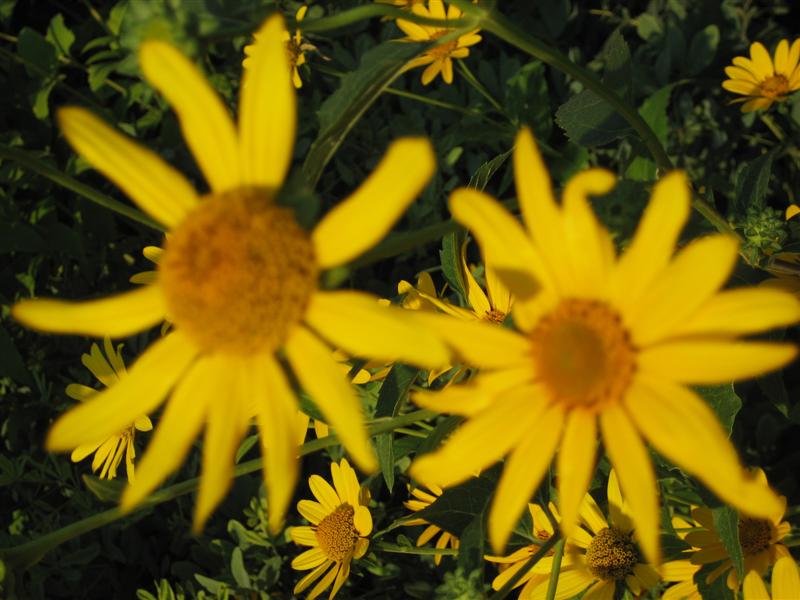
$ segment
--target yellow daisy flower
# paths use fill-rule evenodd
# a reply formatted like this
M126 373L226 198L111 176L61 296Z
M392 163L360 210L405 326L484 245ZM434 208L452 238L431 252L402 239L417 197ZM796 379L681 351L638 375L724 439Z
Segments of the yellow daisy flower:
M283 44L285 26L277 14L264 23L243 81L237 130L225 106L195 65L164 41L145 41L138 56L146 78L167 97L179 115L183 134L210 185L210 192L202 197L177 170L81 108L69 108L59 111L60 127L73 147L150 215L169 229L155 282L109 298L77 303L54 300L26 300L13 307L13 315L23 324L48 332L123 337L148 329L167 318L175 327L146 350L125 378L60 418L48 433L47 448L59 452L119 431L139 415L152 412L169 396L165 411L133 483L120 499L124 510L131 510L179 466L204 426L203 473L193 522L198 530L225 494L232 480L234 452L248 425L252 405L260 431L272 530L278 531L297 480L297 400L282 366L287 363L358 464L372 472L377 465L363 425L359 398L332 357L332 346L354 355L435 367L448 363L448 350L434 334L420 329L404 309L380 306L372 295L354 291L320 291L317 273L351 260L382 238L431 177L436 162L429 141L413 137L394 142L372 175L348 198L328 212L310 234L299 226L292 211L274 202L290 164L295 131L295 94Z
M73 450L70 457L73 462L80 462L94 452L92 471L96 472L100 469L99 478L112 479L116 477L118 468L124 457L128 481L132 483L135 479L134 463L135 455L134 439L136 430L143 432L152 430L152 424L147 415L139 415L122 430L95 441L81 444ZM82 363L103 385L109 387L117 383L127 373L121 353L122 344L115 348L107 336L104 340L105 357L97 344L92 344L90 354L82 354ZM95 389L81 384L73 383L67 386L66 393L69 397L82 402L87 400L99 392Z
M423 85L427 85L441 73L443 80L449 84L453 82L453 68L452 59L466 58L469 54L469 47L474 45L481 41L481 36L476 34L480 30L476 29L454 40L438 45L424 53L419 57L409 62L406 68L411 69L428 64L421 77ZM435 41L455 30L451 28L417 24L403 19L397 19L396 24L407 36L403 41L426 42ZM426 9L422 2L412 4L411 10L414 14L428 18L453 20L461 18L463 13L454 5L450 5L447 9L443 0L428 0Z
M282 36L285 46L289 64L292 70L292 81L294 86L298 89L302 88L302 81L298 68L306 63L305 51L315 51L316 47L303 39L299 23L304 19L308 9L308 5L302 5L295 14L295 20L298 25L293 35L286 31L284 31ZM245 58L242 63L243 68L247 69L252 63L252 55L255 53L256 43L245 45L244 50ZM255 41L258 42L259 31L254 36Z
M593 473L598 433L621 482L636 522L636 535L650 563L659 564L659 510L655 475L645 442L704 483L727 503L764 518L783 506L776 495L746 473L713 410L688 386L696 384L712 385L759 375L789 363L798 353L794 345L741 340L737 337L793 323L800 319L800 300L780 290L753 288L719 291L737 262L737 240L725 235L712 235L693 241L673 256L675 245L690 212L690 195L685 175L676 171L659 180L633 240L625 253L617 258L609 234L593 214L587 196L607 193L616 182L612 172L592 168L573 177L565 186L563 206L556 204L546 167L527 128L519 133L513 157L517 190L526 230L492 197L473 189L458 189L449 198L454 218L474 233L484 252L515 298L513 317L520 334L503 328L485 327L508 336L500 345L485 339L449 338L468 363L485 369L465 385L453 386L439 393L416 393L414 402L426 408L463 415L467 421L436 451L420 457L411 465L410 473L419 483L451 487L508 455L490 511L489 538L496 553L501 549L559 447L557 466L562 528L567 536L574 534L579 507Z
M369 546L369 536L372 530L372 518L368 507L370 496L367 488L360 488L356 474L345 458L338 463L331 462L331 485L319 475L312 475L309 479L309 486L317 501L301 499L296 506L300 513L312 526L299 526L290 528L289 533L294 543L311 547L293 559L291 565L294 570L311 571L296 584L293 593L300 594L321 577L308 596L308 600L316 598L333 584L328 600L334 598L348 577L352 560L363 557Z
M729 79L722 82L722 87L731 92L745 96L745 98L734 100L735 104L743 101L742 112L749 112L761 109L766 110L775 102L785 100L788 94L800 89L800 39L796 40L790 45L788 40L784 39L779 42L772 59L763 44L755 41L750 47L750 58L740 56L733 58L733 65L726 67L725 72Z
M745 577L743 588L744 600L790 600L800 598L800 573L794 559L790 556L783 556L777 560L772 572L771 585L771 596L768 592L762 578L756 571L750 571Z
M454 549L458 549L459 545L459 541L457 537L435 525L431 524L427 520L420 518L405 521L404 525L409 526L428 525L418 538L416 542L417 547L423 546L439 534L439 538L435 544L435 548L440 549L446 548L449 546ZM439 486L431 486L429 490L419 487L413 488L409 487L409 491L413 497L411 500L404 502L404 506L410 510L416 512L428 507L444 492ZM434 562L436 566L441 565L442 555L435 555Z
M791 525L783 519L786 507L786 498L780 495L780 505L766 518L740 515L738 526L739 538L744 558L744 572L756 571L761 577L780 557L789 555L789 549L779 542L790 532ZM696 551L691 554L691 562L697 566L721 561L723 562L708 575L708 582L711 583L727 571L727 586L732 590L739 589L740 581L726 550L716 531L711 510L705 507L699 507L692 510L692 517L704 530L690 532L685 539ZM757 479L764 488L768 489L766 477L762 469L757 469L755 473Z

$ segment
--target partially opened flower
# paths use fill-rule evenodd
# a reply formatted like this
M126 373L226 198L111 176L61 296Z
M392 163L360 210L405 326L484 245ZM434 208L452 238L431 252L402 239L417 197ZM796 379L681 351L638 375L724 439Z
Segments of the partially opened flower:
M364 556L369 546L369 536L372 530L372 518L368 507L370 496L367 488L360 488L356 474L345 458L338 463L331 462L331 479L333 486L320 476L312 475L309 479L309 487L317 500L300 500L297 506L299 513L310 522L312 526L299 526L290 528L289 533L294 543L311 547L292 560L291 566L294 570L311 571L296 584L293 593L299 595L319 579L308 595L308 600L313 600L332 585L329 600L335 596L349 576L351 562Z
M112 180L145 211L169 229L154 283L111 297L79 303L51 300L25 300L13 307L13 315L25 325L49 332L122 337L149 329L167 318L175 327L149 347L122 380L57 420L46 443L50 450L67 450L121 430L140 415L151 412L170 397L134 483L125 490L121 502L126 511L140 502L182 462L196 437L205 428L202 475L194 519L199 529L230 486L234 454L254 411L260 428L272 530L278 530L297 481L297 401L282 364L287 363L359 466L371 472L377 465L363 425L359 398L332 356L334 346L352 355L433 367L448 363L448 351L434 335L420 328L408 318L409 310L380 306L374 296L354 291L320 291L318 272L348 262L382 238L431 177L435 162L429 141L413 137L394 142L372 175L347 199L331 210L309 234L298 224L293 211L275 202L290 163L295 131L295 95L285 54L283 20L278 15L269 18L261 29L241 89L238 128L197 67L172 46L162 41L145 41L138 56L145 76L170 102L178 113L183 134L210 186L210 193L199 195L186 178L151 151L139 146L82 108L66 108L58 113L65 136L81 155Z
M116 477L118 468L124 457L128 481L132 483L135 479L134 460L136 456L134 442L136 431L146 432L152 430L152 423L145 413L136 418L124 428L105 437L101 437L91 442L84 443L74 449L70 457L73 462L79 462L93 453L92 471L96 472L100 469L99 478L112 479ZM105 386L113 386L127 373L121 353L122 345L115 347L109 338L104 338L104 355L97 344L92 344L90 353L82 355L82 364ZM95 389L81 384L73 383L67 386L66 393L69 397L84 402L99 392Z
M466 58L469 54L469 48L482 40L476 29L451 40L437 45L409 63L406 68L411 69L421 66L426 66L421 77L422 84L426 85L432 81L441 73L443 80L449 84L453 82L453 66L452 59L459 59ZM396 24L408 36L403 40L417 42L428 42L435 41L454 31L454 28L417 24L404 19L397 19ZM411 3L410 10L416 15L428 18L454 20L461 18L463 14L453 3L448 8L442 0L429 0L427 9L422 2Z
M508 456L490 511L489 534L494 551L500 551L555 455L563 531L569 537L575 530L579 508L594 470L597 437L601 438L631 507L637 537L649 562L659 564L659 507L655 475L646 442L738 509L765 518L781 508L780 498L745 471L715 414L689 385L717 384L759 375L787 364L797 355L794 344L739 340L740 336L794 323L800 319L800 301L789 293L762 287L720 291L737 261L737 241L722 234L696 239L675 254L675 244L690 212L690 193L684 174L675 171L657 183L634 238L626 252L618 258L607 230L598 223L587 197L607 193L616 182L612 172L594 168L576 175L565 185L561 207L556 203L546 169L528 129L518 135L514 156L517 191L526 229L492 198L477 190L460 188L451 194L450 207L455 219L475 234L483 253L515 298L512 315L519 333L496 327L487 329L508 335L501 345L485 339L449 338L467 363L484 368L469 384L453 386L439 393L416 393L414 402L426 408L463 415L466 422L437 450L419 457L409 471L419 483L450 487L468 479L472 473Z
M298 90L303 86L303 81L300 77L300 73L299 68L306 64L306 52L313 51L317 49L315 45L309 43L303 39L303 35L300 29L300 23L305 17L308 10L308 6L304 5L297 9L294 19L298 23L293 35L284 30L283 35L283 40L286 45L286 57L292 70L292 82ZM255 43L244 46L244 52L245 58L242 62L242 67L248 69L253 63L252 57L255 52L256 44ZM263 34L257 31L253 37L258 41L258 36Z
M742 113L768 109L774 102L785 100L788 95L800 88L800 39L796 40L790 45L788 40L784 39L779 42L772 59L762 43L754 42L750 47L750 57L737 56L733 60L733 65L725 68L725 72L729 79L724 81L722 87L729 91L746 97L733 101L736 103L742 102Z
M783 556L777 560L772 572L771 583L771 595L767 590L761 575L756 571L749 571L744 579L743 592L744 600L791 600L800 598L800 572L792 556Z
M456 550L459 546L459 541L456 536L421 518L404 521L404 526L414 526L423 525L427 526L416 540L416 547L422 547L438 535L438 539L435 544L435 548L442 549L450 547ZM405 507L415 512L422 510L433 504L444 491L437 486L433 486L428 490L418 487L409 489L413 498L403 503ZM434 563L437 567L441 564L442 554L437 554L434 559Z

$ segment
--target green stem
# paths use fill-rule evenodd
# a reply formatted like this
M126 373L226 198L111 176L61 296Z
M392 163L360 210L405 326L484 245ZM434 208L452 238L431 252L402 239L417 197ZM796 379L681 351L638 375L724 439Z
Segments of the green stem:
M165 231L164 227L151 219L145 214L138 210L101 193L91 187L80 182L59 170L47 164L33 154L4 144L0 144L0 159L7 159L15 161L25 168L49 179L55 183L78 194L95 203L139 223L143 224L160 231Z
M505 115L504 108L475 76L472 72L462 60L457 60L457 66L462 75L473 88L480 93L483 97L487 99L490 103L500 114Z
M518 581L542 558L553 548L560 538L560 532L556 529L556 533L530 557L526 563L502 586L502 588L492 595L489 600L503 600L512 590Z
M565 540L561 538L558 542L555 547L552 566L549 579L546 600L554 600L558 585L558 580L560 573L561 564L564 552Z
M451 219L422 228L416 231L400 233L390 236L371 250L352 263L353 268L363 267L383 259L398 255L434 241L440 240L442 236L455 231L461 226Z
M384 542L379 542L371 545L375 551L403 554L409 554L425 556L426 555L435 555L456 556L458 553L458 549L452 548L421 548L409 546L402 546L395 544Z
M350 9L334 15L314 19L304 20L301 25L303 33L320 33L342 28L353 24L359 21L379 16L393 19L400 18L414 23L455 29L464 27L475 28L476 22L473 18L447 19L438 19L420 16L409 11L403 10L384 4L375 3Z

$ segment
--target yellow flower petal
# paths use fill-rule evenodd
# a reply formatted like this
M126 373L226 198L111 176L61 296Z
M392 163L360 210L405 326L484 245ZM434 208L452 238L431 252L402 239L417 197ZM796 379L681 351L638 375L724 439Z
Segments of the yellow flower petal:
M360 536L365 537L371 533L373 524L372 523L372 518L369 510L366 506L360 505L356 507L354 514L354 525L356 530Z
M331 570L322 577L312 589L307 598L307 600L313 600L325 591L332 583L342 568L344 568L344 564L340 563L335 563Z
M748 81L754 84L758 84L759 80L752 74L752 72L742 67L736 66L729 66L724 69L727 76L731 79L737 79L741 80Z
M783 556L777 560L773 569L771 582L773 599L789 598L800 598L800 576L797 565L792 556Z
M745 577L743 585L743 593L745 600L770 600L770 596L758 571L754 570L749 570ZM780 596L776 596L776 598L780 598ZM785 598L792 598L788 596Z
M292 541L300 545L315 547L318 546L318 541L315 530L311 527L307 526L295 526L288 529Z
M27 327L47 332L79 334L94 336L125 337L148 329L164 319L166 310L161 289L157 286L147 286L97 300L79 301L66 301L51 299L41 299L23 300L12 307L11 314L18 321Z
M762 79L766 79L774 74L772 61L768 52L762 43L758 42L754 42L750 47L750 57L756 70L756 72Z
M198 203L197 194L185 177L166 163L154 153L121 134L87 111L76 107L69 107L58 110L59 126L72 147L90 163L112 181L145 212L167 227L177 226Z
M328 212L311 234L319 265L324 268L340 265L360 255L372 247L386 235L409 205L422 191L434 172L436 162L431 143L426 138L402 138L392 143L380 163L360 187L347 198Z
M591 532L596 535L601 530L609 526L602 512L595 501L590 494L585 494L582 501L579 513L583 523L587 525Z
M320 503L327 514L334 512L343 502L335 490L325 479L318 475L312 475L309 479L309 486L313 494Z
M291 568L298 570L304 570L313 569L326 562L327 560L326 554L318 546L305 551L293 559L291 563ZM301 590L295 590L296 593Z
M329 598L331 600L334 598L341 588L349 575L350 567L350 561L345 561L340 567L336 576Z
M339 366L331 356L330 350L312 334L299 325L292 333L285 347L288 359L301 384L310 395L322 412L326 422L333 428L345 447L363 471L374 472L377 467L376 461L365 431L360 402L354 390L343 375Z
M313 501L304 499L299 501L297 507L301 515L310 522L315 525L317 524L328 515L327 510L320 503Z
M503 550L510 535L520 516L549 466L562 432L565 418L563 408L557 404L552 404L541 413L536 415L537 434L524 436L512 451L506 463L493 499L488 525L490 542L494 551L498 553Z
M787 39L781 39L777 46L774 55L774 68L776 74L787 74L786 68L788 63L789 55L789 44Z
M647 560L655 564L660 564L660 545L659 541L660 517L657 495L657 484L649 454L629 417L620 405L604 409L600 416L600 422L604 445L619 478L621 488L630 507L635 526L635 535Z
M240 164L244 183L274 189L280 187L288 170L292 157L296 126L296 106L295 91L283 36L286 30L282 17L276 13L267 19L255 36L251 61L243 74L240 92L238 131L240 143Z
M644 373L687 384L719 384L758 376L782 367L792 361L797 353L797 348L791 344L713 340L697 340L687 339L661 343L640 352L637 360L639 369Z
M143 74L152 85L162 93L178 115L183 136L213 191L220 192L238 187L241 181L236 131L228 110L200 70L183 54L171 44L158 40L150 40L142 43L139 53L139 61Z
M723 81L722 86L725 89L734 93L741 94L747 96L755 96L760 94L760 87L759 85L748 80L734 79L736 80L729 80Z
M77 406L58 419L49 431L46 446L50 451L63 451L70 450L81 444L104 438L124 430L140 415L149 413L159 406L168 392L197 354L197 349L187 338L177 331L155 342L134 364L127 375L112 387L99 392L90 399Z
M582 598L582 600L613 600L616 589L615 581L613 579L609 581L602 580L597 582L591 587L587 591Z
M225 379L227 364L210 357L197 360L179 382L168 402L151 441L139 465L136 482L126 488L121 499L121 507L123 511L128 511L138 504L158 486L166 477L180 466L190 450L206 419L207 407L212 403L218 401L220 395L227 392L220 382Z
M744 113L752 112L758 110L766 110L773 104L774 100L770 98L755 98L748 101L743 104L741 110Z
M486 295L471 272L467 263L466 256L467 243L466 241L461 245L460 258L461 267L467 284L467 299L469 304L478 316L482 316L490 312L492 308Z
M568 413L566 424L557 459L559 502L562 518L562 528L567 538L573 536L579 521L579 511L583 498L587 491L594 471L597 439L596 416L592 411L575 408Z
M379 305L377 297L358 291L315 292L306 311L305 320L309 325L332 344L352 356L362 356L389 362L399 361L427 368L441 368L449 363L449 353L446 347L433 333L419 327L413 319L413 312L398 308Z

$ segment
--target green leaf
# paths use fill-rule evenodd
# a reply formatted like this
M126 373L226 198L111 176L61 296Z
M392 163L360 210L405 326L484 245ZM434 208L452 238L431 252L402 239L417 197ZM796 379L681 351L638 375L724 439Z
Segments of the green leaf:
M438 447L445 438L464 420L462 416L452 415L445 418L438 423L434 429L419 445L417 449L417 456L421 455L431 451Z
M602 57L604 64L604 71L603 82L625 99L630 99L632 84L631 56L629 47L618 28L608 38L603 48Z
M71 47L75 40L75 34L65 25L63 15L59 13L51 19L46 35L46 39L54 45L59 55L64 56L68 56Z
M463 238L463 232L456 232L445 235L442 239L442 248L439 253L443 274L451 288L466 300L467 295L466 291L467 287L461 267L460 253L460 249Z
M419 369L398 363L393 366L383 383L379 392L376 406L375 417L393 417L398 414L408 395L409 390L419 373ZM395 476L394 471L395 458L392 431L377 436L375 440L379 463L387 488L391 492L393 488Z
M258 434L254 434L244 438L237 451L235 455L235 463L238 464L241 460L254 445L258 442L259 436Z
M24 360L19 352L13 339L2 324L0 324L0 375L6 376L10 377L19 383L30 385L34 384L33 378L27 368Z
M457 558L458 566L463 568L466 571L471 571L475 569L481 569L485 564L483 557L485 553L487 508L489 504L488 500L483 510L477 514L463 530L459 536L459 546Z
M712 513L714 522L714 526L721 541L732 562L740 581L742 581L744 576L744 559L742 550L739 539L739 517L737 512L733 509L726 506L712 509Z
M244 565L242 549L236 546L232 551L231 560L231 573L238 586L249 589L251 586L250 578Z
M218 581L202 575L198 573L195 573L194 576L197 581L207 590L211 593L216 595L222 592L228 587L225 583Z
M527 125L532 128L537 140L546 140L550 135L552 128L552 112L544 64L538 61L533 61L524 65L511 77L507 79L505 89L505 106L507 113L516 122L518 126Z
M714 24L710 24L695 34L690 42L688 56L692 58L687 63L687 73L690 75L696 75L711 64L715 57L720 38L720 32L718 26Z
M92 475L82 475L82 479L85 485L93 495L103 502L113 503L118 502L125 484L121 481L117 479L101 479Z
M736 394L732 383L715 386L698 386L694 389L699 393L715 412L719 418L721 423L728 433L730 435L735 417L741 408L742 402L738 395Z
M507 150L491 159L482 164L469 179L467 186L482 192L486 187L492 177L503 165L511 154L511 150Z
M666 145L668 134L668 125L667 110L673 85L671 84L661 88L645 100L639 110L640 114L656 135L662 145ZM643 150L630 164L625 174L626 178L636 181L652 181L656 180L657 165L650 157L649 151Z
M18 36L18 53L22 59L26 62L26 67L30 74L36 78L48 75L55 71L57 64L57 56L55 47L48 42L46 38L36 31L28 27L24 27L20 32Z
M636 29L638 34L643 40L647 41L662 34L663 30L663 26L661 20L655 16L647 13L643 13L636 18Z
M764 199L767 193L774 154L770 152L750 161L738 174L736 180L734 204L734 210L740 214L744 214L749 207L764 208Z
M401 73L406 63L426 48L430 44L408 43L399 43L395 41L387 41L364 53L358 68L342 78L339 88L323 102L318 112L320 128L317 137L308 151L302 170L303 175L309 186L313 188L318 180L323 170L353 126L380 95Z

